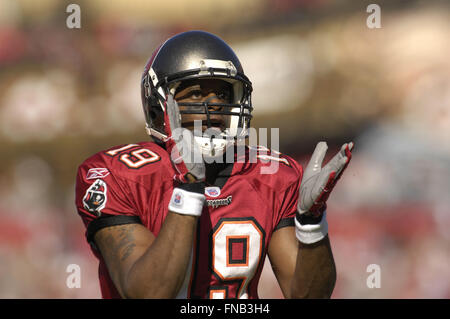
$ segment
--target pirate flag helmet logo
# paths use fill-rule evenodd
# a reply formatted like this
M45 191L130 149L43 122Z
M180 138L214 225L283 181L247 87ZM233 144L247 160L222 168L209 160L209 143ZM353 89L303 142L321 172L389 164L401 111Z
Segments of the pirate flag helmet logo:
M105 182L101 179L97 179L88 189L83 199L83 204L85 209L92 213L94 213L99 216L101 215L101 211L105 206L107 199L107 186Z

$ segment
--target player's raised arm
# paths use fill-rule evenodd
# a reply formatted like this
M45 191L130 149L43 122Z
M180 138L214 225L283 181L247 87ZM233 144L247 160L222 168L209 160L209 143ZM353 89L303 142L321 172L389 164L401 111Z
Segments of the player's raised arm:
M201 215L205 199L204 190L205 165L200 156L200 161L193 161L194 153L200 151L195 147L191 131L181 128L181 120L178 110L178 106L173 97L169 95L166 105L168 120L167 130L172 133L167 147L174 165L178 172L179 186L174 189L169 205L169 212L157 237L142 225L136 224L121 225L103 228L95 234L94 240L104 259L111 277L121 296L125 298L176 298L183 284L189 264L197 222L197 218Z
M336 279L336 269L328 235L328 225L326 219L326 202L332 190L348 165L352 155L353 143L344 144L339 152L322 168L322 164L327 148L325 141L318 143L304 174L299 192L297 215L295 219L296 231L296 236L299 241L299 248L294 276L291 287L291 298L330 298L333 291Z
M188 266L197 219L197 217L169 212L165 220L160 232L156 238L147 228L139 224L128 224L103 228L95 234L95 241L104 259L111 277L117 289L123 298L175 298L183 283Z
M319 142L304 173L300 187L295 222L295 227L284 227L274 232L269 247L268 254L276 277L283 293L286 298L330 298L333 291L336 279L336 269L328 233L328 225L326 219L326 203L331 191L347 166L351 158L351 151L353 147L353 143L343 145L340 151L329 163L322 168L322 163L327 149L326 142Z

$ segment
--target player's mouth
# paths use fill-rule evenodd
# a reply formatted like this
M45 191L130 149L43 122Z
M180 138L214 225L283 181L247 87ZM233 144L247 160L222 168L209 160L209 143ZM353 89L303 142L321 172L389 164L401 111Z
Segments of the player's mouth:
M222 131L222 132L227 128L224 121L222 119L216 118L214 119L210 119L210 126L209 128ZM182 126L190 130L194 130L196 128L194 121L186 121L188 122L183 122ZM206 131L207 128L208 130L208 123L206 120L202 120L201 123L202 132ZM198 126L198 122L197 125Z

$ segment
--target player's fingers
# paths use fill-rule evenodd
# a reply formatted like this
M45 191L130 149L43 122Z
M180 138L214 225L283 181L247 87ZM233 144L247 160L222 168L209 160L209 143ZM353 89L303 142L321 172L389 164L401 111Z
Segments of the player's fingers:
M351 151L353 150L354 145L353 141L346 146L344 150L345 151L345 155L340 161L340 165L341 167L337 173L335 178L336 182L338 181L347 167L352 157L352 155Z
M331 183L332 183L335 177L336 173L336 171L322 171L319 176L313 188L313 192L314 201L317 201L317 199L325 190L325 192L329 191Z
M353 147L353 143L345 143L341 148L339 151L322 169L325 174L330 174L330 172L336 172L336 175L335 180L339 179L340 176L347 166L350 160L352 155L350 151Z
M354 144L353 142L349 142L351 143L346 143L341 146L340 153L343 156L351 157L351 151L353 150Z
M342 166L342 161L344 165L342 170L341 171L345 170L345 169L348 165L352 157L352 155L351 151L352 151L354 147L354 143L352 142L343 145L346 147L343 147L345 156L342 158L346 160L341 160L341 164Z
M338 165L338 169L336 171L336 175L335 179L338 179L347 166L349 159L348 157L344 156L339 161Z
M169 118L170 128L173 130L177 128L181 127L181 117L177 103L171 94L170 93L167 97L166 107L167 109L167 113Z
M341 165L341 161L345 156L345 149L347 146L347 144L344 144L341 148L339 152L323 167L323 170L327 171L327 173L332 171L336 171L336 172L340 169Z
M354 142L350 142L348 145L349 151L352 151L354 147Z
M330 171L335 171L339 174L343 167L343 163L347 165L350 160L352 155L351 153L351 149L352 151L354 145L352 141L351 143L346 143L342 145L340 150L327 164L324 168Z
M350 142L345 149L345 155L348 159L348 163L349 162L352 156L352 153L351 153L354 147L354 143L352 142Z
M321 169L322 163L326 153L328 147L326 142L321 141L317 144L315 149L307 166L306 171L310 173L320 171Z

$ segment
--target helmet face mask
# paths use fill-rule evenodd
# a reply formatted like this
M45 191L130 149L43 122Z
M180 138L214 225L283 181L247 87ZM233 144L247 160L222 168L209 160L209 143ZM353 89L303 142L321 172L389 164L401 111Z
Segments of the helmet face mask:
M174 96L178 87L187 80L205 80L210 79L227 81L231 85L233 99L228 103L212 103L207 100L200 102L179 102L180 114L199 114L204 115L208 128L212 128L211 116L220 115L230 119L226 121L226 127L219 136L212 138L196 136L196 141L201 144L202 151L205 156L217 156L220 149L224 151L226 147L236 139L247 137L247 131L250 126L252 108L251 103L252 84L245 75L238 59L231 48L222 40L214 35L201 31L190 31L175 36L169 39L155 51L152 57L146 65L141 84L142 101L146 120L146 126L148 134L154 137L157 142L165 143L170 136L165 129L164 116L166 99L169 94Z

